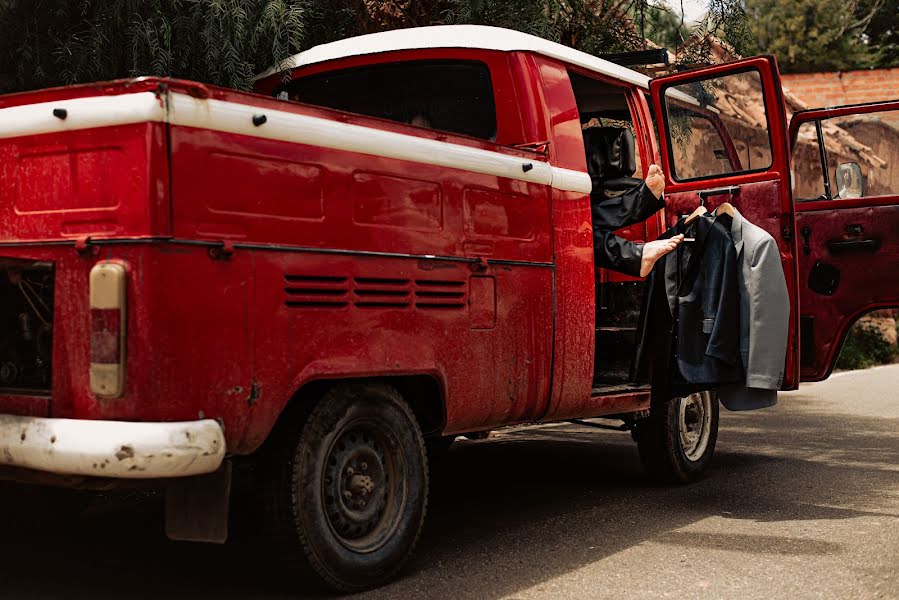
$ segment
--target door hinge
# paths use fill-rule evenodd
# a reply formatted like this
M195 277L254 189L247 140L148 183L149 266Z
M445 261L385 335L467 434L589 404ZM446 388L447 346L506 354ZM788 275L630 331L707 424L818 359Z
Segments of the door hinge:
M792 241L793 237L793 230L791 226L787 225L782 228L782 236L784 240L788 241Z
M228 260L233 256L235 248L233 242L226 240L222 240L221 245L217 245L209 248L208 253L213 260Z

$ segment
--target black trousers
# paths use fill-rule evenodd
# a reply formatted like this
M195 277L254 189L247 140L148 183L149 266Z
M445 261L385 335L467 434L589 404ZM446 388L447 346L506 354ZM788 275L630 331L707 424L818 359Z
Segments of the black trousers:
M591 195L591 206L595 261L598 266L614 270L628 275L639 276L642 257L643 244L633 242L617 236L612 233L618 229L644 220L665 206L663 199L655 197L646 185L643 183L615 197L608 198L598 194Z

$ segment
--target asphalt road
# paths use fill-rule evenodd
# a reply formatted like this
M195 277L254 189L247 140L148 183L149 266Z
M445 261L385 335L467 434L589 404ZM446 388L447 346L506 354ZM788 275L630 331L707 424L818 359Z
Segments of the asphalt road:
M715 459L704 481L681 487L656 487L643 477L634 445L627 434L560 425L506 431L486 441L457 443L434 485L427 524L415 557L394 584L355 598L373 599L416 598L521 598L899 598L899 369L899 365L833 376L830 380L783 396L777 408L749 413L722 413L722 425ZM98 498L79 520L61 528L42 527L36 514L2 512L8 521L0 565L0 597L282 598L291 596L252 541L251 521L242 522L235 541L223 546L167 542L162 533L162 506L158 496Z

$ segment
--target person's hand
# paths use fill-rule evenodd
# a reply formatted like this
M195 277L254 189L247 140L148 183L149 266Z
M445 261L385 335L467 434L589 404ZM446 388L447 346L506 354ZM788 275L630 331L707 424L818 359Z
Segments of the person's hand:
M664 191L665 183L663 172L659 166L653 163L649 168L645 182L647 186L656 198L660 197Z

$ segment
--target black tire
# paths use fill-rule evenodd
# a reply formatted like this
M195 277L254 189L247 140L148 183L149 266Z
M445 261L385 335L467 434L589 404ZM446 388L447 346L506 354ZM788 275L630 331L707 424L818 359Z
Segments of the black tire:
M270 547L286 564L291 574L300 577L315 576L329 587L349 593L381 585L394 576L413 551L421 530L427 506L428 478L424 442L415 417L396 389L378 384L336 385L318 402L301 424L281 430L273 446L266 451L260 471L264 518Z
M652 478L665 483L686 483L694 481L701 477L712 459L717 439L719 419L719 409L716 393L709 391L667 401L653 401L649 417L637 421L633 433L644 468ZM688 429L698 423L703 428L698 434L699 438L694 445L689 431L682 436L681 427L683 419ZM697 400L702 403L702 413L697 415Z

